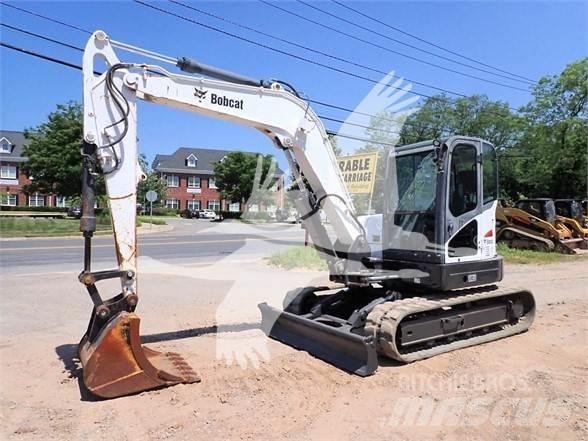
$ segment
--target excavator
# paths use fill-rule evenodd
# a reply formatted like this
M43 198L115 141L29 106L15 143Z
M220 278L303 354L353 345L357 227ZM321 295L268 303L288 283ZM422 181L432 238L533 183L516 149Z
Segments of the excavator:
M546 252L556 252L564 254L575 254L574 249L582 246L583 239L576 237L573 232L557 214L553 199L542 198L544 199L523 199L516 202L512 208L499 204L496 210L496 233L497 241L504 243L511 247Z
M327 261L330 280L343 287L309 286L292 290L285 295L283 309L260 303L261 327L268 336L359 376L369 376L377 370L379 355L407 363L524 332L531 326L535 312L535 299L530 291L496 286L503 276L503 259L496 254L495 215L497 200L497 164L494 146L478 138L457 136L394 148L387 159L384 212L380 214L381 246L370 244L367 228L358 218L338 166L329 137L319 117L291 85L283 81L253 79L187 58L174 58L110 39L104 31L93 32L83 54L83 201L80 228L84 238L84 267L79 277L94 304L89 325L78 347L85 387L98 397L112 398L181 383L195 383L201 379L185 359L176 353L160 352L140 345L140 320L135 311L140 297L137 288L136 185L144 176L138 162L136 101L142 100L240 124L259 130L283 153L301 191L296 206L315 247ZM92 239L95 228L95 181L100 174L104 179L111 213L118 266L108 271L92 271ZM120 292L104 300L96 283L108 279L120 279ZM154 60L156 64L123 62L116 53L123 51ZM333 231L327 231L321 220L321 211L327 216ZM175 73L162 67L162 62L173 65L185 73ZM99 74L98 67L106 65L107 70Z

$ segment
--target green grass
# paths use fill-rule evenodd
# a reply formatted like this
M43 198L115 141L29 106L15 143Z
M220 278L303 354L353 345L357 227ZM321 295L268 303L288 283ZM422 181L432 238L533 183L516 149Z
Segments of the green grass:
M293 247L283 251L275 253L266 258L269 264L275 266L286 269L297 269L326 270L328 268L326 263L315 249L310 247ZM586 255L567 255L553 252L551 253L539 252L530 250L514 249L510 248L504 244L498 244L498 254L502 256L508 264L546 264L575 261L581 259L586 258Z
M0 218L0 237L46 237L75 235L79 234L80 221L75 219L55 219L33 218ZM110 224L97 224L97 232L104 232L111 230Z
M154 225L166 225L166 223L165 219L159 218L154 216L152 220L150 216L138 216L138 226L142 223L150 223Z
M81 222L77 219L60 219L20 217L16 218L6 217L0 217L0 237L53 237L75 235L80 234L79 227ZM103 234L112 231L109 216L103 216L101 215L97 217L97 234ZM139 216L137 219L137 226L141 226L144 223L151 223L149 216ZM154 217L152 223L155 225L166 225L165 220Z
M510 248L506 245L502 243L499 243L497 248L498 254L502 256L507 263L520 264L546 264L578 260L586 256L576 255L569 255L553 252L549 253L522 249L518 249Z
M267 258L269 264L275 266L287 269L301 268L315 270L327 270L328 268L326 263L315 249L310 246L306 247L301 246L290 248L284 251L278 252L273 254Z

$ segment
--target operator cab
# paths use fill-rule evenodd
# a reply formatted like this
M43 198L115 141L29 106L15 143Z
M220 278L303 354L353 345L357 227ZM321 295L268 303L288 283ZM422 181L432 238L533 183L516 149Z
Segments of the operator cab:
M524 211L532 215L553 225L556 220L556 207L554 201L548 198L538 198L534 199L523 199L516 202L514 207Z
M382 270L411 267L417 269L424 275L402 279L407 282L445 290L491 283L502 280L502 259L496 255L495 236L495 215L498 193L498 169L495 149L491 144L478 138L458 136L439 141L428 141L399 147L391 152L388 159L385 188L391 190L385 197L383 221Z
M583 217L584 217L582 205L580 201L572 199L558 199L554 201L557 215L565 217L574 219L581 223L583 222Z

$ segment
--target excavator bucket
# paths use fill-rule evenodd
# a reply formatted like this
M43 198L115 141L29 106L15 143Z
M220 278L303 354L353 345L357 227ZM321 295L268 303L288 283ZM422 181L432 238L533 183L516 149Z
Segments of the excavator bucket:
M180 383L192 383L201 381L199 377L179 354L171 352L163 353L141 346L139 333L140 319L135 313L123 311L106 320L100 318L95 309L88 330L79 344L79 355L83 369L83 381L88 390L100 398L113 398Z

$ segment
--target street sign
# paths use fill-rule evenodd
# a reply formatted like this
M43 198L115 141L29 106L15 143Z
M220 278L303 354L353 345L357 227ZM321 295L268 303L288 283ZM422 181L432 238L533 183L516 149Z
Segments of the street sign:
M152 202L156 201L158 198L158 193L152 190L150 190L146 193L146 197L147 201Z
M339 167L349 193L356 194L370 194L372 193L376 175L376 169L378 153L368 153L349 156L338 157L337 160Z

